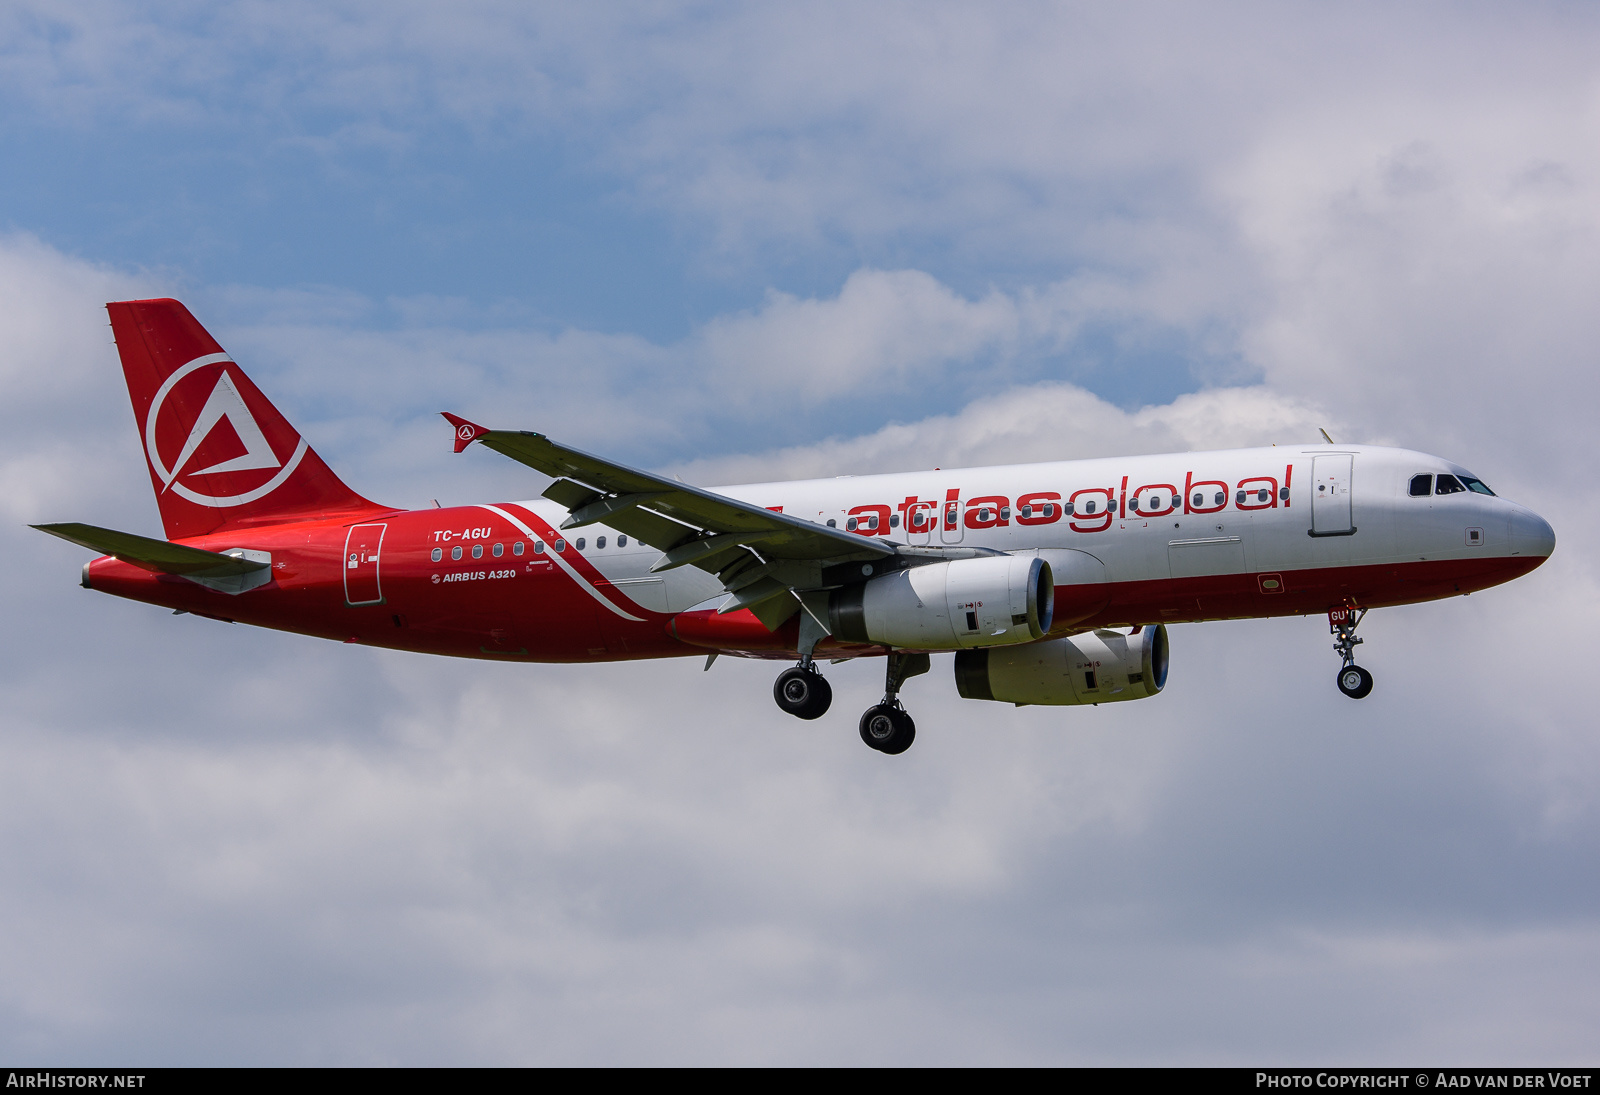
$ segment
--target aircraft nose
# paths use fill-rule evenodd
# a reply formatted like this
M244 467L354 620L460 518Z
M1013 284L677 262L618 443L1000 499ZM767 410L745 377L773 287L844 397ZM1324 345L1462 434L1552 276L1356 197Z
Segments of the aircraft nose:
M1529 510L1520 509L1512 516L1510 534L1512 552L1517 555L1546 558L1552 554L1555 546L1555 534L1550 524L1541 517Z

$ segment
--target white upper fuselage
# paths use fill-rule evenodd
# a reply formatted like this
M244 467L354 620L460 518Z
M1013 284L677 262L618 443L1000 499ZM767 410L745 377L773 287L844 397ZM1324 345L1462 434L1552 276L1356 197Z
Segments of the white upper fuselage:
M1417 497L1408 492L1413 477L1424 473L1471 477L1465 468L1438 457L1392 447L1326 445L1246 449L856 476L716 488L718 493L814 521L912 546L978 547L1007 552L1066 548L1090 554L1103 563L1107 582L1125 583L1226 574L1254 574L1436 562L1546 557L1554 547L1553 531L1539 515L1505 498L1469 491ZM571 540L604 576L615 580L646 579L653 588L639 591L656 611L679 611L719 594L715 577L687 567L664 573L660 587L647 573L661 552L632 542L619 548L616 531L595 524L572 532ZM558 527L566 511L543 499L524 503Z

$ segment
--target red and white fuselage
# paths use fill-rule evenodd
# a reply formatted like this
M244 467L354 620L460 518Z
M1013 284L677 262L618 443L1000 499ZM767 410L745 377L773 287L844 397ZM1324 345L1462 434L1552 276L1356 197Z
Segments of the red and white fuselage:
M1407 450L1366 446L1310 446L1115 458L718 487L717 493L812 521L903 544L987 548L1008 553L1047 552L1056 574L1053 634L1143 624L1322 613L1339 606L1382 607L1468 593L1508 581L1537 567L1553 550L1554 534L1544 519L1510 500L1466 489L1414 497L1410 486L1419 475L1473 478L1447 460ZM242 548L271 555L271 581L237 596L105 557L88 565L84 582L92 588L195 613L349 642L456 656L538 661L603 661L723 651L793 659L798 623L769 632L747 612L716 614L724 592L715 576L687 566L652 574L661 553L601 524L558 532L567 511L546 499L263 525L180 541L219 552ZM880 651L824 641L818 654L876 653Z
M538 433L493 430L449 414L457 450L486 446L552 478L539 499L408 512L381 506L347 488L180 302L154 299L108 305L167 540L67 522L38 528L105 554L84 567L84 586L182 611L347 642L443 655L513 661L605 661L720 653L797 661L773 685L779 708L804 720L821 717L832 698L815 660L885 655L885 696L859 722L862 739L885 754L904 753L916 730L897 693L940 650L954 650L956 686L963 697L1024 704L1096 704L1155 696L1167 680L1166 622L1327 613L1343 663L1336 682L1353 699L1371 692L1372 675L1354 662L1355 630L1366 609L1470 593L1526 574L1552 553L1555 535L1545 521L1444 459L1402 449L1329 445L1129 457L744 485L707 491L564 446Z

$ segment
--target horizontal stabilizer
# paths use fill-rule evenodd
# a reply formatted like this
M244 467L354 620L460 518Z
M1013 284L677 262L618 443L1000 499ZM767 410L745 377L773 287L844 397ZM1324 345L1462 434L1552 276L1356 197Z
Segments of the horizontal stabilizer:
M222 592L240 593L270 581L271 557L261 552L219 553L124 532L77 523L56 523L31 526L41 531L149 571L177 575Z

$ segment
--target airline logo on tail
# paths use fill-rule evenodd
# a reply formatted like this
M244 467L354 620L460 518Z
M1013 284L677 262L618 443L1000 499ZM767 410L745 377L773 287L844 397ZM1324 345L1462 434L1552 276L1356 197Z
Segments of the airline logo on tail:
M268 496L291 476L309 449L306 440L294 432L294 449L286 458L274 449L246 400L244 390L261 398L248 383L241 388L229 371L239 369L227 353L214 353L192 359L170 374L156 392L145 422L145 451L153 469L166 490L201 506L225 508L243 505ZM202 476L209 477L202 484L209 491L221 486L232 493L216 494L194 489L183 481ZM187 430L183 430L187 408L202 407ZM169 465L162 453L174 454Z

